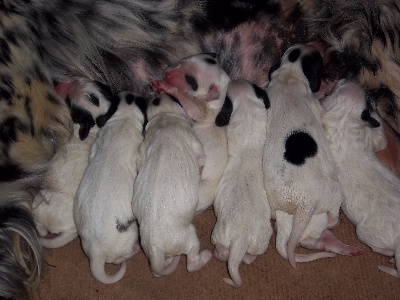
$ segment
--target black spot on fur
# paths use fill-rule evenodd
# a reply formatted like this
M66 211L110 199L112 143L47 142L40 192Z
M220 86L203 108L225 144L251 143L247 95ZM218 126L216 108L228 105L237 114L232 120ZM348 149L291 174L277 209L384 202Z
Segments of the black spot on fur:
M11 51L9 46L7 42L4 38L0 38L0 63L7 65L7 64L11 62Z
M161 101L162 100L158 97L156 98L152 101L152 105L157 106L159 106Z
M95 125L95 122L93 116L86 110L80 108L72 107L71 106L70 110L72 121L80 126L79 132L79 136L81 140L82 140L86 139L89 133L91 128Z
M112 116L117 110L120 102L120 98L117 96L113 96L115 97L108 98L106 99L110 99L111 103L111 104L108 110L105 114L101 115L96 118L96 123L98 127L102 128L105 124Z
M317 154L318 148L317 144L311 135L305 132L301 131L295 131L290 134L287 138L285 142L285 146L284 159L288 162L294 165L299 166L303 165L307 158L311 158Z
M116 224L116 228L118 232L123 232L127 231L127 230L131 224L132 224L136 221L135 220L134 218L127 220L127 223L123 223L117 219Z
M361 117L361 119L367 123L371 128L376 128L380 127L380 122L376 120L376 119L372 117L369 110L367 109L366 109L362 112Z
M96 84L97 88L102 95L103 95L105 99L111 102L112 102L114 97L111 88L109 86L97 81L95 81L95 86Z
M198 87L198 85L197 81L194 77L189 75L185 75L185 80L189 85L193 91L197 91Z
M18 180L27 175L27 173L22 170L19 166L9 163L4 164L6 165L0 165L0 182L10 182Z
M252 85L256 96L263 101L265 108L268 109L270 108L270 101L266 91L255 84Z
M302 57L301 61L302 65L302 69L304 74L307 78L308 79L311 91L315 93L316 92L320 89L322 73L323 71L323 60L321 54L317 51L315 51Z
M129 93L129 94L126 95L125 99L126 103L130 105L135 102L135 97L134 95Z
M221 109L221 110L216 117L215 122L216 126L221 127L227 126L229 123L231 115L233 111L233 105L231 99L227 96L226 95L224 103Z
M10 117L3 121L4 122L0 124L0 140L7 146L16 141L17 141L18 135L18 131L22 131L25 132L28 130L17 117Z
M288 56L289 61L291 62L295 62L299 57L301 53L300 49L297 48L297 49L292 50Z
M86 93L85 98L94 105L98 107L100 106L100 102L99 98L93 93L91 92L87 94Z

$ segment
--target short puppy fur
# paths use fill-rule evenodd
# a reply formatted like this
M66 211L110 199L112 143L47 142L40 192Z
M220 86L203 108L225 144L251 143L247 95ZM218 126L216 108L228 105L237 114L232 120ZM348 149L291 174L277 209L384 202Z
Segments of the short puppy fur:
M218 121L226 124L228 144L228 162L217 188L214 209L217 219L211 238L212 242L215 246L214 256L223 261L228 261L228 268L231 278L224 278L225 282L236 287L241 287L242 281L239 271L239 266L242 261L249 264L259 255L263 254L266 250L273 231L271 225L271 212L264 186L262 165L263 149L265 145L268 115L267 110L270 106L268 97L265 90L245 80L236 80L229 83L227 94L221 111L217 117Z
M175 270L182 254L187 254L187 271L194 272L204 266L212 257L211 251L205 249L200 251L200 244L192 221L198 205L198 193L200 178L200 169L204 164L204 151L192 128L193 122L180 105L177 99L163 93L152 99L148 106L147 113L149 121L146 127L145 139L140 147L140 167L134 190L133 211L138 220L140 229L141 245L150 261L152 273L157 277L170 274Z
M119 104L118 109L99 131L97 140L91 148L89 164L83 177L76 196L74 207L74 219L82 244L83 249L90 260L90 271L98 281L107 284L115 283L122 278L126 270L126 260L139 251L138 240L138 230L136 220L132 212L133 185L137 175L137 160L139 152L139 147L143 140L143 126L145 118L145 113L146 100L142 97L129 92L118 93ZM104 267L105 263L122 264L118 272L110 276L105 273ZM96 121L99 126L103 125L101 120Z

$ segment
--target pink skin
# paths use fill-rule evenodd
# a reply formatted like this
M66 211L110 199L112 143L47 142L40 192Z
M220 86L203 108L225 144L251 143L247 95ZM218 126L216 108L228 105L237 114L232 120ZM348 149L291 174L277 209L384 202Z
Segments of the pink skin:
M319 238L317 239L310 237L308 237L300 242L300 245L304 247L309 249L322 250L337 253L342 255L351 256L357 256L363 254L363 250L359 248L345 244L339 240L326 228L321 234Z
M205 118L207 114L207 107L205 101L203 100L194 99L180 90L179 87L174 86L164 81L159 80L151 83L150 85L152 89L158 92L164 92L177 98L181 105L192 120L198 122Z

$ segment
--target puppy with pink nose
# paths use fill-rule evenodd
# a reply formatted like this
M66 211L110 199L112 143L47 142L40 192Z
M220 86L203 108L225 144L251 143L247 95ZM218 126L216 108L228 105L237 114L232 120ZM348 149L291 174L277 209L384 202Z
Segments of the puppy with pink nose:
M153 88L160 92L166 92L176 97L187 112L195 122L193 126L195 133L204 147L206 158L205 164L201 174L201 180L199 190L199 203L197 209L198 214L213 204L216 188L225 168L228 157L226 131L225 127L220 124L216 118L222 107L224 102L227 88L230 81L229 77L216 61L214 56L209 54L197 54L181 60L176 66L172 66L165 74L165 81L157 81L152 84ZM181 97L182 93L190 97Z
M93 145L90 152L89 164L83 177L76 195L74 206L74 218L83 249L90 261L90 269L93 276L99 281L105 284L115 283L124 276L126 269L126 260L141 250L138 244L138 228L132 209L133 186L137 175L137 160L139 153L139 147L143 140L143 128L145 120L145 114L146 100L138 95L128 92L123 92L116 95L119 103L115 113L105 124L98 120L99 126L104 125L99 131L97 140ZM104 271L105 263L121 264L120 268L114 275L109 275Z
M211 251L206 249L201 250L195 227L192 223L198 204L198 191L200 179L200 169L204 164L204 151L192 128L193 121L173 96L162 93L151 100L147 109L148 122L145 133L145 138L140 148L140 164L138 176L135 183L132 208L139 224L141 241L141 245L150 262L153 274L158 277L170 274L175 270L182 254L187 255L187 271L193 272L203 267L212 257Z
M96 123L96 119L105 122L113 109L111 90L103 84L85 79L76 79L68 83L61 83L65 90L61 94L68 104L73 122L73 136L59 151L51 161L44 179L43 187L35 197L33 205L33 213L37 229L40 235L40 243L47 248L57 248L65 245L78 236L73 217L73 207L75 194L88 164L90 148L95 141L99 128ZM57 235L53 237L47 237L48 233Z

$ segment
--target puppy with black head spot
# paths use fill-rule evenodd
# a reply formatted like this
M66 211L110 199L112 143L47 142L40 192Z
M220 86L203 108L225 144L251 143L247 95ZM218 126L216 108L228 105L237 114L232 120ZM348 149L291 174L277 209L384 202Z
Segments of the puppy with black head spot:
M63 246L71 241L77 236L77 232L73 217L73 209L74 197L89 161L89 155L90 149L96 138L99 127L95 125L97 119L107 120L108 116L114 105L112 101L111 92L108 87L96 82L91 81L87 79L77 79L69 84L67 92L61 94L68 104L73 122L74 135L57 153L50 163L44 178L43 187L35 197L33 205L33 213L37 229L41 236L40 241L43 246L47 248L57 248ZM50 238L46 238L47 233L57 234L57 236Z
M138 244L138 228L132 209L133 186L137 175L137 161L139 153L139 147L143 140L143 129L145 118L146 100L140 96L129 92L122 92L117 95L116 102L119 102L117 110L99 131L97 139L90 151L89 163L78 189L74 205L74 219L82 244L83 249L90 260L90 271L98 281L107 284L115 283L124 276L126 269L126 260L141 250ZM104 269L106 263L122 264L120 268L114 275L107 275ZM105 120L101 118L97 123L103 124Z
M185 58L167 70L165 74L165 81L157 81L152 84L153 89L173 95L178 99L187 112L195 122L193 128L204 148L206 159L204 167L202 171L199 192L199 204L197 210L198 214L212 205L215 198L215 194L216 188L225 168L228 159L226 131L222 122L216 118L223 106L228 85L231 80L215 59L215 55L206 53L201 53ZM191 99L181 95L186 93Z
M356 227L357 236L377 253L389 256L394 256L396 262L390 266L379 266L379 269L395 277L400 277L399 269L400 265L400 179L382 164L376 156L376 152L385 148L387 143L383 126L383 122L378 116L365 102L365 91L355 82L341 80L332 93L321 102L326 109L323 119L323 124L327 134L337 166L338 175L344 196L342 203L342 210Z
M200 170L204 163L205 156L203 148L192 128L193 122L175 97L162 93L151 100L147 108L148 122L146 129L145 138L140 148L140 162L139 173L135 183L133 202L133 211L139 223L141 241L141 245L150 262L153 273L156 277L170 274L176 269L181 255L186 253L187 259L187 271L192 272L203 267L212 257L211 251L206 249L200 251L200 243L196 234L196 230L192 222L199 202L198 193L200 178Z
M228 161L222 177L217 187L214 208L217 221L212 233L212 242L215 246L214 256L223 261L228 261L228 268L231 278L224 278L225 282L236 287L241 286L242 280L239 271L239 266L242 261L249 264L259 255L263 254L267 248L273 231L271 225L271 212L264 186L262 165L263 149L265 145L269 104L268 96L263 89L245 80L230 81L223 108L217 118L226 125L228 144Z
M336 172L336 167L321 122L323 111L322 107L314 95L319 89L323 64L321 55L313 47L304 45L295 45L285 52L277 69L271 73L271 79L267 87L267 91L271 104L266 143L264 148L263 165L265 187L271 208L272 217L276 219L277 235L276 246L279 253L295 268L296 262L306 262L321 258L334 256L333 252L345 255L357 255L363 253L360 249L345 245L334 237L328 229L337 225L341 200L341 191ZM295 249L299 243L303 247L328 251L309 254L296 254Z

